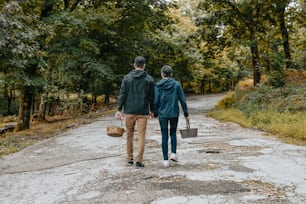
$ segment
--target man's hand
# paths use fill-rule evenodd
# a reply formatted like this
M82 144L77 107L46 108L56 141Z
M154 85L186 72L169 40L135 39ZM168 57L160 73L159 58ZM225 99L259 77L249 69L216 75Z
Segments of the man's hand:
M115 115L115 118L119 120L121 120L123 118L123 114L119 111L117 111Z

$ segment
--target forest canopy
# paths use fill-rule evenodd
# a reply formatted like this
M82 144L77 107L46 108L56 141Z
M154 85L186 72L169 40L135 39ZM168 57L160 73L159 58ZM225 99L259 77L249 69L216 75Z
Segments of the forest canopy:
M16 131L29 128L32 114L37 114L41 120L48 114L55 114L51 108L54 104L61 110L69 108L84 110L91 104L97 103L97 97L103 96L105 104L109 102L111 96L117 95L121 80L132 68L133 59L140 54L147 59L146 71L159 81L160 77L160 69L165 63L174 67L174 77L181 82L185 91L204 94L232 90L239 81L245 78L252 78L254 87L262 82L263 76L268 75L275 80L274 86L283 86L285 82L282 78L285 70L305 70L306 65L305 34L305 2L301 0L182 0L179 1L129 0L110 1L106 0L23 0L19 1L1 0L0 5L0 115L18 115Z

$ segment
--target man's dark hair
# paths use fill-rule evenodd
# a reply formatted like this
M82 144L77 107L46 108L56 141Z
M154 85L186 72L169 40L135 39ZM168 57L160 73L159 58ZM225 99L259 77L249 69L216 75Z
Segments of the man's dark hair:
M146 63L146 62L145 58L141 56L137 56L134 61L134 62L137 67L141 67L142 68Z
M163 72L164 77L171 77L172 71L172 67L168 65L164 65L161 70L162 74Z

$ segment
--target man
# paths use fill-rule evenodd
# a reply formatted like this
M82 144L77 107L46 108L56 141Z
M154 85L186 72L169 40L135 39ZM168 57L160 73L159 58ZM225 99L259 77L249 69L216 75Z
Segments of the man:
M155 98L154 103L155 111L154 116L157 117L158 115L162 136L162 141L163 163L164 167L169 167L168 148L169 133L169 129L168 125L170 122L171 153L170 158L171 161L177 162L178 158L176 153L177 147L177 137L176 133L179 116L179 101L181 105L186 119L189 120L188 110L184 93L182 88L178 81L172 78L172 68L168 65L164 65L161 70L161 74L162 80L157 83L155 89Z
M138 152L135 165L139 168L144 168L143 158L145 143L146 131L148 115L152 119L154 109L153 105L154 101L154 88L155 84L154 80L148 73L144 71L146 63L145 58L141 56L137 56L134 61L134 69L125 76L122 82L120 90L118 105L118 110L114 116L118 119L122 119L123 115L122 110L124 107L124 112L126 116L127 142L127 161L128 165L134 165L133 150L133 145L134 131L136 123L138 128Z

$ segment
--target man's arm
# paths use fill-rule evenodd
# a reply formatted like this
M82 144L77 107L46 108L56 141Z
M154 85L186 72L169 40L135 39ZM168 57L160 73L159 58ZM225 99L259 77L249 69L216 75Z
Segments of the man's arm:
M119 98L118 102L117 111L115 115L115 116L117 119L121 119L123 117L122 112L122 110L125 105L126 100L127 96L127 89L126 82L125 78L124 78L121 84L121 86L119 94Z
M118 111L120 111L121 112L125 104L127 96L127 92L126 81L124 78L123 81L122 81L120 90L119 94L118 107Z
M154 93L155 83L152 77L152 80L150 84L149 97L149 117L151 120L154 116L155 109L154 100Z

